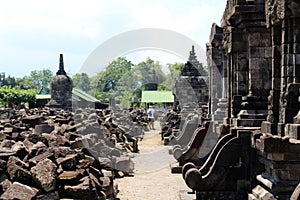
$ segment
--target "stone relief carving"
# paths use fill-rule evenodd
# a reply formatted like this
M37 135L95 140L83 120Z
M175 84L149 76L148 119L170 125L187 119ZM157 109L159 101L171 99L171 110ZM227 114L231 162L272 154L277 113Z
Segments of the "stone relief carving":
M266 0L266 9L265 7L266 12L266 16L267 26L269 27L272 25L277 25L281 24L281 22L284 18L285 13L284 10L284 6L285 0Z

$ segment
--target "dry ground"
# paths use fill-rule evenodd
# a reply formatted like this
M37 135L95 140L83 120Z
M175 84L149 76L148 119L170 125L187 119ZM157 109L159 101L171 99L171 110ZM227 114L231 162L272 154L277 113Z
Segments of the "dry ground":
M171 174L171 170L170 165L176 162L172 155L168 154L170 146L164 146L161 141L159 132L160 130L160 126L158 120L155 123L155 130L151 130L146 132L143 140L139 142L139 147L140 151L138 154L134 154L135 172L133 177L127 177L116 180L120 191L117 197L121 200L177 200L179 196L179 190L190 190L185 184L181 174Z

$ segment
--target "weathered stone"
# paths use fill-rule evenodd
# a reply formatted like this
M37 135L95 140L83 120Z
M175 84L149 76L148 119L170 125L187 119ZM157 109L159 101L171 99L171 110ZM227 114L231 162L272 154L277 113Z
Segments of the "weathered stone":
M68 155L64 158L60 158L56 159L57 164L62 166L62 169L65 170L69 171L76 170L76 168L78 161L78 155L76 154L71 154L73 155Z
M0 158L0 175L4 173L5 171L6 173L6 168L7 162L5 160L1 160Z
M54 154L51 152L47 151L34 157L29 160L29 165L34 166L39 162L43 160L48 158L53 157Z
M68 180L66 181L74 180L82 178L85 173L85 170L83 169L79 169L75 171L64 171L57 177L61 180Z
M74 141L78 138L82 136L81 135L73 132L68 132L70 133L66 133L65 135L70 142L73 141Z
M46 133L50 133L54 130L54 126L53 125L45 124L39 124L35 126L35 133L39 134Z
M21 159L23 159L28 153L28 151L23 142L19 141L17 142L13 145L11 149L12 151L16 152L17 157Z
M27 170L29 166L18 158L13 156L11 157L10 157L7 163L7 171L12 181L16 181L24 184L32 186L35 185L33 180L29 171Z
M66 147L61 146L53 148L54 157L57 158L61 157L65 157L70 154L76 154L76 152L69 147Z
M299 200L300 198L300 182L295 189L290 199L291 200Z
M27 116L22 119L22 123L29 125L29 127L34 128L36 124L37 125L40 124L44 119L44 117L43 116L33 115L31 116Z
M73 149L80 148L84 148L84 147L88 148L89 147L89 143L87 139L80 138L76 138L75 141L71 141L70 143L70 147Z
M36 188L30 187L21 183L17 182L14 182L0 197L2 199L11 199L26 200L30 200L35 198L38 192L38 191Z
M107 188L111 186L112 185L111 181L109 177L107 177L103 176L105 177L100 177L101 186L104 188Z
M41 142L45 144L46 145L48 145L48 140L44 137L39 134L34 133L30 133L27 137L27 139L31 142L35 144L38 142Z
M64 136L57 135L59 136L56 137L56 143L61 146L70 146L70 144L69 140L66 140L68 139Z
M126 157L113 157L113 165L112 163L113 168L124 172L127 173L132 173L134 169L134 165L132 160L130 159L132 158Z
M97 169L92 166L90 166L88 171L90 175L91 174L92 174L98 179L103 176L102 172L101 171Z
M105 168L106 167L107 168L108 167L112 167L112 161L108 158L102 157L98 157L98 160L101 166Z
M9 127L5 127L3 133L8 134L6 135L11 135L13 132L13 128Z
M8 150L0 150L0 159L7 161L11 156L16 156L16 152Z
M73 198L85 200L92 199L97 199L97 196L96 191L91 189L90 185L90 181L89 177L85 177L80 180L81 183L75 186L68 185L64 186L64 191L62 195L69 198Z
M37 183L44 191L49 192L55 190L56 186L56 174L57 166L50 160L46 158L38 163L35 167L32 167L30 171L34 179Z
M252 193L257 199L266 200L276 200L276 199L273 194L270 193L262 187L260 186L256 186L253 190L252 188Z
M128 141L134 138L118 128L118 123L111 121L107 121L110 127L109 129L97 123L104 121L108 116L103 115L98 121L98 114L90 115L91 111L87 111L82 112L83 117L81 127L85 127L84 136L74 132L68 132L77 130L78 126L75 125L72 113L61 110L52 110L44 109L24 110L22 114L18 114L11 116L11 120L7 120L11 124L2 127L9 128L9 134L0 139L0 194L4 193L8 188L9 180L22 183L32 187L39 188L38 196L33 197L33 199L60 199L64 198L85 199L106 199L107 196L111 197L115 196L116 190L113 186L113 180L115 176L112 172L103 174L104 168L111 171L111 156L121 156L124 143L123 133L127 137ZM81 198L77 195L80 190L81 184L88 186L84 189L87 195ZM111 137L114 137L114 142L109 142ZM87 182L79 179L86 178ZM101 112L108 114L106 110ZM116 150L117 141L119 146ZM85 120L90 116L90 120ZM99 156L105 157L98 159ZM73 148L70 148L72 142ZM16 109L16 113L20 112ZM133 145L129 143L126 145Z
M37 196L36 199L37 200L58 200L60 199L59 195L57 191L49 193L48 193L41 195Z
M265 135L260 137L261 144L260 149L261 147L260 151L268 153L275 152L279 152L277 153L283 152L287 152L289 151L288 146L289 142L288 138L282 138L278 136Z
M11 140L5 140L3 141L2 141L0 145L1 149L4 149L2 148L7 149L11 149L15 143L15 141Z
M94 166L96 161L95 158L87 155L85 155L85 157L83 159L79 160L79 162L77 166L79 167L77 168L85 169L91 166Z
M10 187L12 183L11 183L6 175L1 175L0 178L0 193L2 194Z

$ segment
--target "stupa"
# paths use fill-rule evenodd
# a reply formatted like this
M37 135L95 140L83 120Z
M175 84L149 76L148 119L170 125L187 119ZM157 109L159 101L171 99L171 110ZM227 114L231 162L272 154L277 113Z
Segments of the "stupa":
M47 105L48 107L55 108L61 108L67 110L71 110L72 108L72 91L73 87L71 78L68 76L64 69L64 67L63 54L60 54L59 66L59 70L57 71L56 76L53 77L50 83L50 89L51 99Z

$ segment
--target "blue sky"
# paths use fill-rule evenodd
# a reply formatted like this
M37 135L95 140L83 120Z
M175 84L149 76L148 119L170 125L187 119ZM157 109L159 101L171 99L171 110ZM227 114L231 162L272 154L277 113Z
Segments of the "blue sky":
M24 1L20 0L0 0L0 72L17 77L22 77L29 74L33 69L49 69L56 73L58 66L59 53L64 53L65 67L67 72L71 75L79 72L84 62L94 49L112 37L127 31L144 28L162 28L177 32L190 38L196 42L205 50L205 43L209 40L210 29L213 22L219 24L226 4L226 0L191 0L187 1L171 0L89 0L82 1L56 0L28 0ZM181 62L181 59L173 55L159 51L147 50L129 54L128 58L136 63L148 57L158 60L163 64L168 63Z

